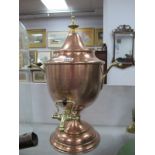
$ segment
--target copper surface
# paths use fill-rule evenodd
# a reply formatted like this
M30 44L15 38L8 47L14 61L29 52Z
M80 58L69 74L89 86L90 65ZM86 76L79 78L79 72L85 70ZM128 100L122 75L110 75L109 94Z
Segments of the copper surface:
M76 26L73 23L72 29L69 33L64 43L64 44L60 50L54 52L54 56L49 61L45 63L47 82L50 94L55 103L58 101L73 101L72 109L67 109L68 102L67 104L64 104L64 108L70 111L69 115L65 113L57 114L52 118L56 118L61 121L61 124L51 136L50 141L54 148L61 152L76 153L83 152L87 152L91 150L96 147L99 142L99 134L88 124L80 120L73 120L72 113L80 113L81 110L90 104L96 99L98 94L101 89L102 83L103 85L104 62L95 57L95 53L91 50L85 47L79 35L75 31Z
M94 52L89 49L84 47L83 43L80 37L77 33L73 32L74 33L70 32L64 44L60 50L55 52L56 57L54 57L49 61L45 63L46 67L47 82L48 84L49 91L54 101L61 100L65 98L71 100L75 101L75 102L80 108L85 106L89 104L96 99L97 96L101 88L103 72L105 71L101 70L104 68L104 62L96 58Z
M72 153L79 153L83 152L84 153L90 151L96 147L99 143L100 140L99 135L88 123L80 121L70 121L65 123L65 131L63 132L59 131L59 129L56 130L55 133L52 134L50 138L50 142L54 147L57 150L61 152Z
M47 75L47 80L50 94L54 100L54 101L61 100L65 98L75 101L75 103L81 107L84 107L89 104L92 103L97 96L101 88L101 77L102 73L100 70L100 64L53 64L47 66L47 71L46 69Z

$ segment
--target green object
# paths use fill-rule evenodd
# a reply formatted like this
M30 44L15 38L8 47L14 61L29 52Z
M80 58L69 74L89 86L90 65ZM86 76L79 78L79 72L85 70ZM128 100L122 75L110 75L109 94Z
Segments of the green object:
M131 140L129 141L125 144L122 146L117 155L135 155L135 140Z

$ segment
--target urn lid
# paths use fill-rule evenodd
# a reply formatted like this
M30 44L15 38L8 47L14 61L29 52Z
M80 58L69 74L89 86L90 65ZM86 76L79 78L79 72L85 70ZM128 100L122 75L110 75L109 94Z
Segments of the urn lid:
M71 18L71 25L67 26L71 29L70 30L66 39L64 42L64 43L60 49L56 51L54 51L54 56L47 62L45 64L62 63L104 63L104 61L99 60L95 55L94 51L84 46L84 44L80 36L76 31L76 30L79 26L75 23L75 18L73 15Z

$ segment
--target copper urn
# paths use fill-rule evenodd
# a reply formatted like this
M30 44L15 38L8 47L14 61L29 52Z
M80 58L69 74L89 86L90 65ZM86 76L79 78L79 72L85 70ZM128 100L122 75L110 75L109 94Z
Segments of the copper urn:
M72 23L73 24L69 25L70 29L69 33L61 49L54 52L55 56L49 61L44 64L47 78L47 82L50 94L56 105L57 111L52 117L56 119L60 120L60 124L54 133L50 136L50 142L54 147L56 149L61 152L74 153L87 152L95 148L99 142L100 138L98 133L94 130L92 126L85 122L80 119L80 111L91 104L97 97L103 85L105 76L111 67L115 65L120 65L119 63L115 62L111 65L107 71L104 71L104 62L95 57L95 53L90 49L85 47L78 33L76 33L76 28L79 26L75 24L73 17L72 19Z

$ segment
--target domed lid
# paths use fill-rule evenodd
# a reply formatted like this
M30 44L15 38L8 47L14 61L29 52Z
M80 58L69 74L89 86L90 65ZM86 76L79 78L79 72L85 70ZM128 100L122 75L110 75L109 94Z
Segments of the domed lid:
M53 57L47 62L44 64L62 63L102 63L100 62L105 63L97 58L96 57L93 51L88 48L85 47L83 42L80 36L76 31L75 29L79 27L76 23L75 25L75 18L76 17L72 16L72 20L71 25L67 26L71 29L70 30L66 39L63 45L58 51L54 51L54 55L56 55Z

